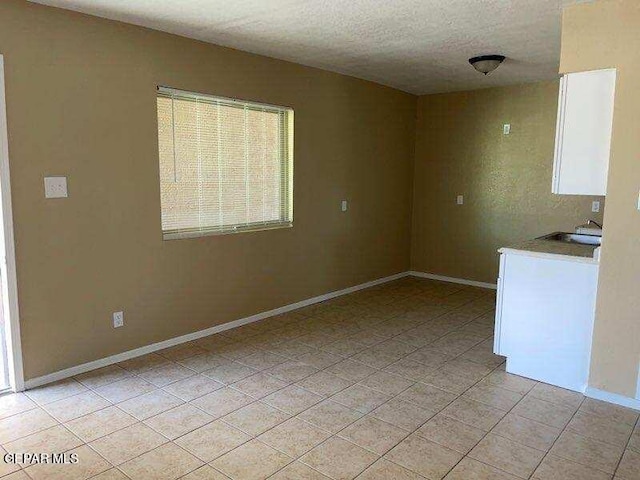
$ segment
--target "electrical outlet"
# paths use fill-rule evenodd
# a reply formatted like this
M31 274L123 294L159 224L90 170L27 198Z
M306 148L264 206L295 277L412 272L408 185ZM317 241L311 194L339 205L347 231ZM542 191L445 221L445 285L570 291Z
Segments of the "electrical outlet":
M341 203L341 210L342 212L346 212L348 209L348 204L347 200L343 200Z
M457 206L458 205L463 205L464 201L464 196L462 195L458 195L456 199Z
M593 201L592 204L592 212L594 213L598 213L600 210L600 202L598 201Z
M124 326L124 313L123 311L113 312L113 328L118 328Z
M510 133L511 125L509 124L504 124L503 127L503 134L505 135L509 135Z

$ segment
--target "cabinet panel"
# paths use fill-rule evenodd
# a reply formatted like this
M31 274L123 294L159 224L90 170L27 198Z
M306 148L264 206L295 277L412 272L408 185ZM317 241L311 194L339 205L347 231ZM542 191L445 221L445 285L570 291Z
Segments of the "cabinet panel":
M592 71L566 74L561 78L560 88L554 164L553 193L563 194L606 195L613 113L616 73L615 69Z

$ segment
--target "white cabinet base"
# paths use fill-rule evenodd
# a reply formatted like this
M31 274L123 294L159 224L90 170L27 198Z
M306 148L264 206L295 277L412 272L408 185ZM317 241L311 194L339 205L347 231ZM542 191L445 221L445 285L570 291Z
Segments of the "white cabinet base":
M494 349L496 353L507 357L507 372L519 375L583 393L587 387L594 315L595 296L597 286L598 264L514 254L502 254L500 273Z

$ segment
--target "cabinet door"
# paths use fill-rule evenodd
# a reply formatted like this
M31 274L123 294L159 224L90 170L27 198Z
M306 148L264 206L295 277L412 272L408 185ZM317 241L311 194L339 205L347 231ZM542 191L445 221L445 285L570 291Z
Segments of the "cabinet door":
M615 69L592 71L566 74L561 78L560 88L552 192L557 194L606 195L606 187L608 172L616 75Z

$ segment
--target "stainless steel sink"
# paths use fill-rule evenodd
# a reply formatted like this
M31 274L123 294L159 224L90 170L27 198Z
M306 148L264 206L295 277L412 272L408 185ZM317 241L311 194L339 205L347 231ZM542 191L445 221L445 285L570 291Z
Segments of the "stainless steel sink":
M582 234L562 232L556 232L551 234L540 237L537 239L556 241L586 245L601 246L601 236L593 235Z

